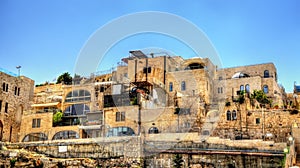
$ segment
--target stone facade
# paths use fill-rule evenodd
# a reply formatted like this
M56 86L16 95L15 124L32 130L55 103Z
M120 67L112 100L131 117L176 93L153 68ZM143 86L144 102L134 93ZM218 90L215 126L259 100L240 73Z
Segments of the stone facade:
M0 82L1 86L0 93L0 141L5 141L14 142L18 141L20 129L21 119L23 111L30 109L30 105L33 99L34 81L24 76L14 76L0 71Z

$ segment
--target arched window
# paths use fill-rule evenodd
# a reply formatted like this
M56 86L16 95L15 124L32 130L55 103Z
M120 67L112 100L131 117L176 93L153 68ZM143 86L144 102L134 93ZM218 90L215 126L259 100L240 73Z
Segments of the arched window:
M244 91L244 85L240 85L240 91Z
M67 131L62 131L58 132L54 135L52 140L65 139L77 139L79 138L79 134L78 133L74 131L69 130Z
M263 87L263 91L266 95L269 91L268 88L268 85L264 85Z
M269 78L270 77L269 72L270 71L266 70L264 72L264 78Z
M0 121L0 141L2 141L3 133L3 125L1 119Z
M151 134L158 134L159 132L158 128L156 127L151 127L150 129L149 127L148 133Z
M72 116L84 115L88 112L90 111L89 106L85 104L74 104L66 108L66 110L64 112L64 116L70 116L74 115Z
M28 142L39 141L43 141L48 139L48 137L43 133L30 133L32 134L28 134L23 138L22 142Z
M66 97L65 102L71 102L86 101L90 101L91 99L91 95L89 91L85 90L74 90L70 92L69 92Z
M237 114L236 110L233 110L232 113L232 120L237 120Z
M230 121L231 121L231 113L228 109L226 116L227 116L227 120Z
M169 85L169 92L172 92L173 90L173 82L170 82Z
M245 86L246 93L250 93L250 86L251 85L247 84Z
M109 137L116 136L134 136L135 134L132 128L123 126L124 127L116 127L109 129L107 136Z
M186 85L185 81L182 81L181 84L181 91L185 91L186 89Z

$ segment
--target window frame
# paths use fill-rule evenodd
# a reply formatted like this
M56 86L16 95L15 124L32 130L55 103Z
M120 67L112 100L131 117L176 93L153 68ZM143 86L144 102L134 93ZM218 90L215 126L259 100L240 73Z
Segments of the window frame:
M270 73L269 70L265 70L264 73L264 78L269 78L270 77Z
M185 91L186 89L186 83L187 82L183 81L181 83L181 91Z
M173 90L173 82L169 82L169 92L172 92Z
M264 85L263 87L263 91L266 95L267 94L269 93L269 89L268 85Z
M229 110L227 110L226 115L226 119L227 121L231 121L232 120L231 111Z

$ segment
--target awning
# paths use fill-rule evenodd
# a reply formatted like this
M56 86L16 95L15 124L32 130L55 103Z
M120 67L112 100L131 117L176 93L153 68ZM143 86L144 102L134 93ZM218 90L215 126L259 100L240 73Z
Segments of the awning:
M88 126L79 126L79 129L90 130L92 130L101 129L102 125L90 125Z
M30 106L32 107L45 107L56 106L60 103L58 102L52 102L54 103L50 103L38 104L34 104Z

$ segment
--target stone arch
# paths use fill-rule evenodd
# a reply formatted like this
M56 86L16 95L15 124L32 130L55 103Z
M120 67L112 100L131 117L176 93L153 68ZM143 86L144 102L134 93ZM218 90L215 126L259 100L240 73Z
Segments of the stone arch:
M28 142L39 141L43 141L48 140L48 138L46 134L39 132L37 133L32 133L25 135L22 141L23 142Z
M156 127L151 127L150 129L149 127L148 134L158 134L159 132L158 128Z
M52 139L52 140L67 139L79 139L79 134L75 131L70 130L66 130L64 131L60 131L55 134Z
M122 126L118 127L114 127L109 129L107 137L108 135L108 137L117 136L134 136L135 134L133 129L129 127L125 126Z
M66 95L65 102L73 102L86 101L90 101L91 99L91 95L89 91L83 89L79 89L77 90L73 90L71 91Z
M3 125L1 119L0 121L0 141L2 141L3 133Z

